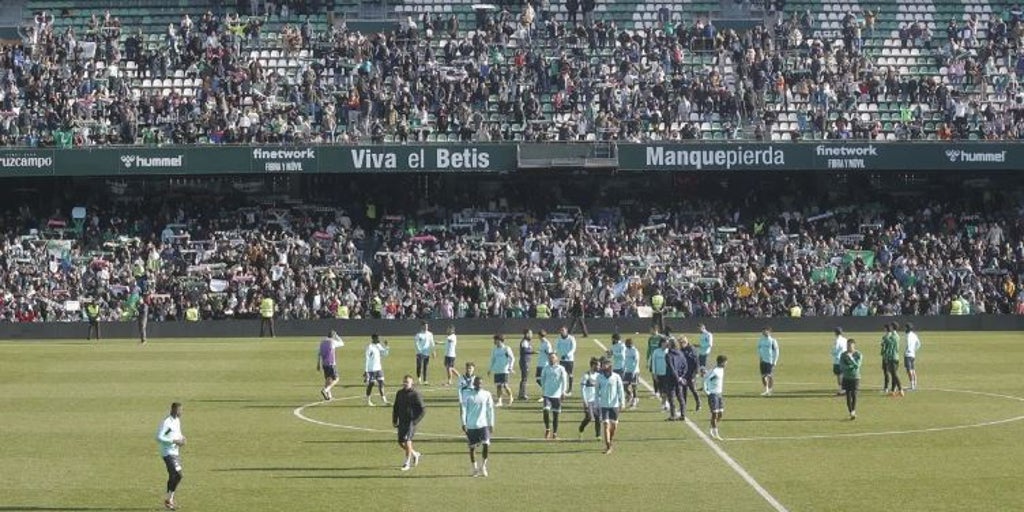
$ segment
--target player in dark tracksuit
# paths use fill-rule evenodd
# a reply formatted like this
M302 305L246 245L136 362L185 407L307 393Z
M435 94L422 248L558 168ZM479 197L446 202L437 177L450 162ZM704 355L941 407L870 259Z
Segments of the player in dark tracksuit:
M676 420L685 420L685 409L686 397L685 393L686 377L689 371L687 363L686 357L679 348L679 341L672 340L668 351L665 356L668 375L672 377L667 383L673 389L665 390L661 390L668 396L669 408L669 421ZM678 416L675 411L675 406L678 401L679 407Z
M528 329L524 331L519 350L519 361L518 359L521 379L517 399L521 400L528 399L526 388L526 383L531 363L532 357L535 352L532 346L532 331Z
M680 349L686 359L687 367L687 371L685 376L686 382L682 392L685 399L687 389L691 392L696 405L695 410L700 412L701 406L701 401L695 388L694 376L699 367L699 362L697 352L694 346L690 344L687 338L683 336Z
M400 470L407 471L413 466L418 465L421 454L413 448L413 441L416 427L425 415L426 411L422 395L415 389L412 376L406 375L403 379L403 386L396 394L393 406L392 417L393 426L397 428L397 439L406 456L405 461Z

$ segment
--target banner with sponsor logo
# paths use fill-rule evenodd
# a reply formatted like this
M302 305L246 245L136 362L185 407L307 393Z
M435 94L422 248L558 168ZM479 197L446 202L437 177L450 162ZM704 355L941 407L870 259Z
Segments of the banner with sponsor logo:
M292 173L300 174L321 173L428 172L507 172L516 170L517 145L511 144L467 144L463 145L404 146L400 145L322 146L192 146L67 149L0 149L0 177L56 175L61 176L241 174Z
M619 169L630 171L810 171L816 170L885 171L1007 170L1024 170L1024 145L1011 143L966 142L906 142L808 141L804 142L724 143L692 142L684 143L622 144L618 146Z
M517 144L447 144L443 145L382 145L230 146L220 145L196 146L65 148L20 148L0 149L0 177L51 176L175 175L358 173L442 172L477 173L512 172L519 168L519 148ZM617 146L618 169L625 171L716 172L729 171L899 171L1024 170L1024 144L969 142L954 142L849 142L712 142L621 144ZM551 144L552 159L566 160L560 145ZM536 144L531 147L531 155L541 158L547 149ZM558 165L562 169L572 165Z

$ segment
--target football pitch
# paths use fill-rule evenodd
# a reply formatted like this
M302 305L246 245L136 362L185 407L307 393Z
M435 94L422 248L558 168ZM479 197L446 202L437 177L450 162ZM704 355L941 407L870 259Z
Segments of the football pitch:
M761 397L755 345L758 333L716 335L714 354L728 354L722 441L707 440L707 407L696 414L690 401L685 422L666 422L658 401L644 388L639 409L623 412L615 452L605 456L590 427L577 441L577 427L582 417L578 381L590 356L601 355L609 335L579 337L574 394L563 408L559 441L544 441L538 390L530 373L529 400L498 409L488 478L473 478L459 424L455 389L444 387L440 356L431 361L431 385L421 387L428 411L415 440L423 461L410 472L399 472L402 456L390 423L391 407L365 405L361 375L366 337L345 337L346 346L338 350L341 380L332 403L321 400L322 375L315 370L318 338L184 340L47 342L0 342L0 510L160 510L166 475L153 435L172 401L183 401L184 478L176 496L180 511L309 511L592 510L851 511L1024 510L1024 491L1018 482L1024 454L1023 338L1016 332L923 332L918 358L919 389L900 399L882 395L878 348L881 333L852 333L865 357L858 420L848 421L843 397L836 397L831 365L832 334L776 333L782 349L774 397ZM384 361L389 399L414 365L412 334L390 339L391 353ZM486 336L460 336L457 368L473 360L484 376L492 346ZM643 352L647 335L632 336ZM505 334L517 354L518 337Z

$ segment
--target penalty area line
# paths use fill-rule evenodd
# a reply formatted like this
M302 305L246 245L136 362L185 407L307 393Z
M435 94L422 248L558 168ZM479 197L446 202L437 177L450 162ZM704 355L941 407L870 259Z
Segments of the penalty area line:
M777 512L789 512L787 508L783 505L761 485L753 478L753 476L717 444L710 439L692 420L687 417L685 423L698 437L705 444L736 473L752 488ZM642 378L637 379L646 389L654 393L654 388ZM592 340L603 350L608 351L607 347L597 339Z

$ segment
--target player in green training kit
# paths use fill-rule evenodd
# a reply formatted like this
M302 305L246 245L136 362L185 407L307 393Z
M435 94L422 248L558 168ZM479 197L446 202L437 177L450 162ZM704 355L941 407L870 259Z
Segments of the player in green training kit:
M898 373L899 365L899 337L897 332L898 326L895 322L886 326L887 334L882 341L881 354L881 358L883 362L883 369L886 374L886 380L891 383L891 387L885 390L895 397L903 397L904 393Z
M845 392L848 411L851 420L856 420L856 415L857 397L861 375L860 371L862 362L862 354L856 350L856 345L855 340L851 338L847 343L847 350L840 356L840 367L843 380L843 388Z
M495 423L495 407L492 395L482 388L482 379L476 375L472 380L471 390L464 395L461 411L461 421L463 432L466 434L469 448L469 455L472 466L471 476L475 477L479 476L488 477L488 471L487 464L488 460L490 440ZM482 460L479 467L476 460L476 450L477 446L482 446Z
M718 440L722 440L718 428L722 418L724 410L724 400L723 396L724 386L724 373L728 358L724 355L719 355L716 360L716 367L705 374L703 384L704 391L707 394L709 407L711 415L710 420L710 429L709 433L711 437Z

